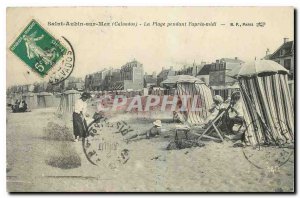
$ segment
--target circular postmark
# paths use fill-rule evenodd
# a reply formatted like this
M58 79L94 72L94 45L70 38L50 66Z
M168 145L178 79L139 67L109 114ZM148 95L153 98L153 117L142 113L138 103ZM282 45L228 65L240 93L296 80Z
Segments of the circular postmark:
M88 128L88 132L82 140L82 145L84 153L87 159L91 164L99 166L106 166L112 169L114 169L126 163L129 159L129 150L127 147L127 143L123 140L123 136L129 132L133 131L127 123L123 121L111 122L106 118L96 119L94 118L93 122L89 124Z
M72 45L69 40L62 36L62 38L59 42L59 40L56 40L53 45L58 45L58 43L60 43L65 46L66 46L67 50L58 63L51 69L47 75L48 75L50 84L55 85L62 82L68 78L70 76L74 69L75 63L75 54L74 49Z
M259 169L265 169L274 172L278 171L280 167L284 166L289 161L291 160L294 153L294 149L293 145L288 139L287 134L289 129L286 123L280 120L279 121L275 121L273 130L276 130L276 133L281 135L282 138L277 138L271 137L274 132L275 131L271 132L270 129L265 129L265 136L269 136L264 138L269 140L265 140L264 144L259 144L254 147L253 146L243 147L243 154L247 161L254 166ZM254 130L258 130L257 128L256 121L254 121L247 126L246 127L246 131L250 128L254 128Z

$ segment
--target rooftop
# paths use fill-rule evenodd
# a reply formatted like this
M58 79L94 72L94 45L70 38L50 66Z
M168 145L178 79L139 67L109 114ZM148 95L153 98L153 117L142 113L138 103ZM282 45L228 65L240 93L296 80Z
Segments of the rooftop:
M156 83L157 82L157 78L155 77L152 76L154 75L144 75L144 81L147 83Z
M237 58L239 57L234 57L236 58L221 58L220 61L234 63L243 63L245 62L239 59Z
M268 58L272 60L273 59L289 56L293 56L294 52L294 41L288 41L284 43Z
M197 75L209 75L210 70L211 66L211 64L205 64L200 70Z

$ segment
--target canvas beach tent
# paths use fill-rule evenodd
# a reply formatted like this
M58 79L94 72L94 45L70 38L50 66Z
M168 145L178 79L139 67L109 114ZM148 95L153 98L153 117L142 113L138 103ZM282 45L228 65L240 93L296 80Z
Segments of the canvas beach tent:
M14 104L16 100L19 100L19 102L22 98L22 93L20 93L16 92L18 93L13 93L12 97L13 103Z
M7 95L6 100L7 104L11 105L15 104L16 98L15 93L11 93Z
M211 106L213 102L212 94L210 88L201 80L195 77L187 75L179 75L175 76L171 76L167 79L161 83L162 86L172 88L176 88L176 92L179 98L179 100L183 101L185 96L192 96L187 99L187 106L184 112L179 110L177 112L184 121L191 125L197 125L203 123L210 113L208 111ZM192 110L193 103L195 108L197 108L200 110ZM195 101L195 95L198 98Z
M30 92L28 92L22 95L22 100L26 100L25 101L27 104L29 109L34 109L38 107L38 101L37 94Z
M232 75L239 80L244 106L244 114L246 125L245 138L246 143L253 145L270 144L274 144L278 145L294 142L294 109L288 85L288 70L276 62L269 60L260 60L247 63L245 63L237 73Z
M55 101L55 97L52 93L46 92L41 92L37 94L37 107L40 108L54 107L56 106Z
M68 113L72 113L74 111L75 105L76 100L80 98L80 92L76 90L67 90L61 94L60 101L57 111L57 113L62 114Z

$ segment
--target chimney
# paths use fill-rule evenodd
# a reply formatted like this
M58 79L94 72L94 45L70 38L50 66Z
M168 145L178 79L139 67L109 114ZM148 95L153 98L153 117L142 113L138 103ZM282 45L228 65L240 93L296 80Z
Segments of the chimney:
M238 60L238 57L235 57L235 60Z
M216 63L219 63L219 60L216 60Z
M267 48L266 52L266 56L267 54L268 56L270 51L269 48Z
M156 72L153 72L152 75L153 78L157 77L156 76Z
M289 38L284 38L284 43L288 42L289 40Z

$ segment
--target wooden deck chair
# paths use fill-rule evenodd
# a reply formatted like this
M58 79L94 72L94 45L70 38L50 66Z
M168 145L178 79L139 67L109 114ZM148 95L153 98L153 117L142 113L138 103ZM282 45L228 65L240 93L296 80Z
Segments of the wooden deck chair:
M176 125L175 130L175 140L178 140L178 134L180 131L184 132L186 140L187 138L188 140L188 132L192 133L194 135L199 136L197 140L199 141L200 140L204 137L205 138L217 141L224 141L224 138L223 138L221 129L219 127L222 123L222 121L221 120L226 111L225 109L224 111L223 111L219 113L202 133L194 132L201 130L195 126L190 126L189 124L185 123L185 125ZM215 130L216 134L219 137L214 137L209 134L212 134Z
M192 96L187 99L186 107L186 111L181 111L173 114L173 121L177 120L181 121L184 125L177 125L175 131L175 141L178 137L178 132L181 131L185 133L185 137L188 138L188 131L198 136L202 135L193 131L199 131L199 128L204 121L207 117L209 115L208 110L211 106L213 102L212 97L211 91L205 84L201 83L194 81L196 82L176 82L177 93L180 100L181 96ZM218 119L214 119L215 123L213 123L217 129L218 127L217 122L222 116L218 117L217 115ZM210 130L213 127L209 126L209 131L204 131L207 135L212 132ZM202 109L198 111L192 111L193 107ZM196 95L198 100L194 100ZM218 131L219 134L219 128ZM213 139L213 137L210 138Z
M214 140L221 140L223 143L224 139L221 133L222 133L220 128L219 128L221 120L220 122L221 117L222 118L226 111L222 111L209 125L202 134L193 133L199 135L198 141L202 139L203 137ZM210 136L209 134L210 134L214 131L216 132L218 137L219 137L219 139L215 137Z
M222 121L221 120L226 111L222 111L217 117L213 119L213 120L203 132L204 133L197 133L192 130L190 132L195 135L198 136L199 136L198 140L199 142L202 138L206 138L209 139L223 142L224 140L221 129L219 127ZM212 134L215 130L216 134L219 137L214 137L209 134Z

